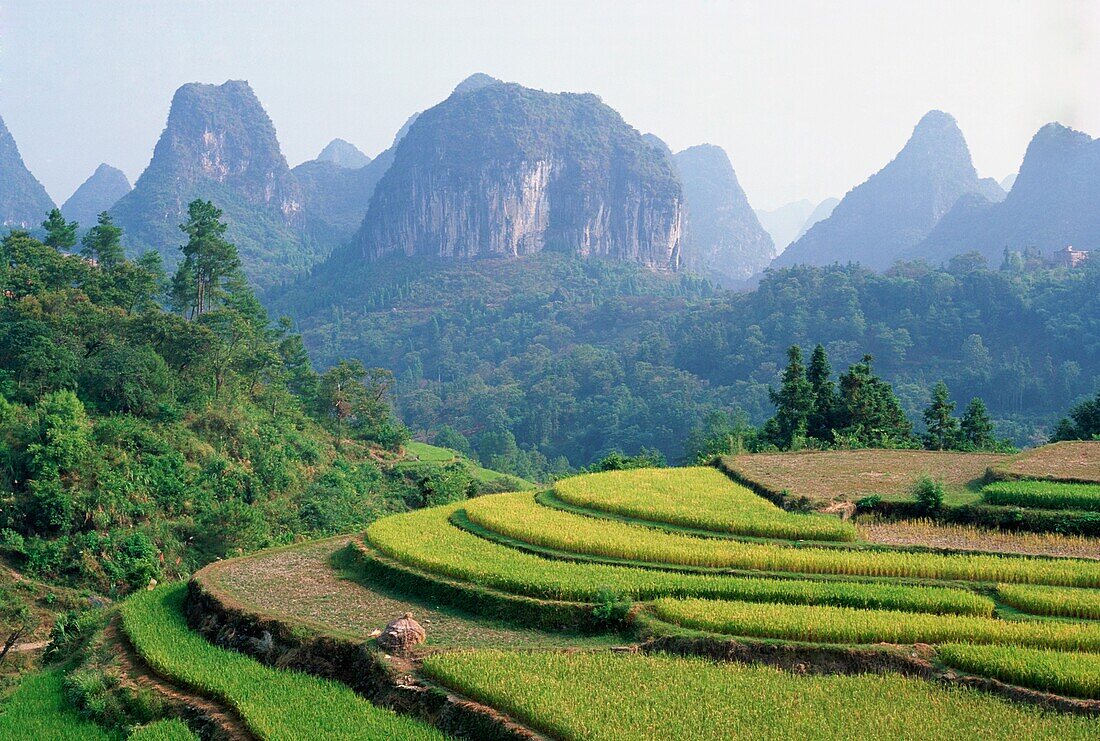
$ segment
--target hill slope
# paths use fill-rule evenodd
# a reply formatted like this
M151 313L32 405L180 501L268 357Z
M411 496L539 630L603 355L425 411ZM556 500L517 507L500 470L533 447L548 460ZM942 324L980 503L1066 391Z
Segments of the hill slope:
M965 139L952 117L940 111L931 111L920 120L906 145L888 165L846 195L826 219L814 225L776 259L774 266L782 267L800 264L817 265L856 262L876 270L885 269L928 234L963 194L976 193L995 200L1004 196L1000 187L992 180L979 180L972 163Z
M30 228L36 227L44 220L47 213L55 206L43 187L25 166L14 139L0 117L0 225L5 227Z

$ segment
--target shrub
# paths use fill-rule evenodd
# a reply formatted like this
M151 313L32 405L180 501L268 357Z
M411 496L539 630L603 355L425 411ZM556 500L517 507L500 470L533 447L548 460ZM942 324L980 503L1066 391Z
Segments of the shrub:
M917 481L913 488L913 495L919 507L926 513L934 513L942 510L945 492L942 484L928 476L924 476Z

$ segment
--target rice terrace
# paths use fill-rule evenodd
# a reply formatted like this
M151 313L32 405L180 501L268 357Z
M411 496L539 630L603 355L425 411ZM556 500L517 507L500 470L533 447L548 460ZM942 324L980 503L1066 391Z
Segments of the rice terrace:
M0 741L970 741L1100 741L1100 59L1100 3L1077 0L564 0L309 0L0 0Z

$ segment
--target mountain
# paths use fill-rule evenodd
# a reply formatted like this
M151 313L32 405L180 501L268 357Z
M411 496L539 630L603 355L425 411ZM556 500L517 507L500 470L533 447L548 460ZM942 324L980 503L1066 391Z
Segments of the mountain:
M766 268L775 255L775 247L771 237L764 229L750 205L726 153L721 147L704 143L674 154L674 161L683 186L685 209L685 221L682 253L685 266L724 285L731 285L744 280Z
M920 120L906 145L890 163L844 197L828 218L814 225L775 260L776 267L800 264L820 265L855 262L876 270L888 268L912 247L924 239L961 196L968 193L981 194L991 200L1004 197L1001 188L991 179L980 180L974 168L966 142L953 117L940 111L931 111Z
M375 188L365 220L354 240L354 254L371 261L392 253L453 258L521 255L551 249L630 260L659 269L679 268L683 202L680 184L667 157L643 141L642 136L594 94L545 93L518 85L486 81L479 76L473 85L462 84L445 101L419 115L394 150L393 163Z
M369 164L371 158L352 144L343 139L335 138L317 155L316 161L331 163L344 168L357 169Z
M762 226L769 233L779 253L787 247L800 233L807 219L814 210L814 205L805 198L785 205L772 211L756 210L756 214Z
M42 185L25 166L15 140L0 117L0 227L32 228L40 225L54 204Z
M1005 249L1019 252L1033 246L1046 254L1069 245L1086 250L1100 248L1100 140L1052 122L1040 129L1030 143L1012 189L1000 203L974 199L960 201L919 247L919 252L935 263L971 250L981 252L992 264L999 264Z
M301 205L311 224L314 234L323 234L323 242L341 246L351 238L362 223L375 187L392 162L392 154L388 150L366 165L353 170L330 161L318 159L305 162L292 169L291 174L299 191Z
M274 126L246 81L229 81L221 85L189 83L178 89L173 97L165 129L157 143L150 164L137 181L133 190L119 201L111 211L117 223L125 229L127 244L139 252L154 248L163 253L170 268L178 259L181 236L178 225L182 222L189 202L196 198L211 200L222 210L229 225L228 237L239 249L246 274L263 289L308 268L331 248L326 230L313 224L303 211L301 192L280 149Z
M1001 188L1005 191L1006 195L1009 191L1010 192L1017 178L1017 173L1014 173L1007 176L1000 181Z
M814 225L830 216L840 200L834 197L830 197L825 199L816 206L805 220L797 234L795 239L799 238L803 235Z
M95 225L98 215L102 212L108 210L133 188L124 172L106 164L100 164L91 176L82 184L77 189L60 208L66 219L77 222L83 227L87 228Z

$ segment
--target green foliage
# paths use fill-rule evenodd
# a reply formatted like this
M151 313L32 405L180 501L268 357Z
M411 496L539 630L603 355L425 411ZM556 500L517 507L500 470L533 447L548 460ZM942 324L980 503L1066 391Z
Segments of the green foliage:
M644 469L664 467L666 463L664 457L657 451L643 450L639 454L632 456L625 455L620 451L612 451L582 470L589 472L595 472Z
M945 491L942 483L928 476L922 476L913 486L912 493L914 498L921 510L927 513L935 513L942 509L945 495Z
M49 213L42 226L46 233L44 244L58 251L67 252L76 244L79 225L75 221L67 222L59 209L54 208Z
M86 259L66 254L15 231L0 241L0 523L5 551L32 576L90 586L116 595L145 585L152 578L183 575L216 558L290 540L300 534L325 533L363 526L378 514L405 508L407 491L401 476L358 462L370 456L373 446L398 444L406 433L394 418L384 386L366 389L375 392L346 424L355 429L354 440L342 445L345 468L314 487L336 458L331 439L311 415L318 409L318 378L289 322L273 323L233 266L233 246L224 241L216 207L197 202L188 225L190 265L205 277L201 313L196 284L185 317L160 309L164 274L155 253L134 263L121 258L124 240L107 217L86 235ZM57 232L63 225L54 217L47 220Z
M240 280L240 261L235 246L227 241L224 236L227 225L221 221L222 212L209 201L195 200L189 204L187 221L179 227L188 237L187 243L182 247L184 257L172 281L172 297L174 308L194 318L219 305L226 296L227 285L234 279Z
M807 435L810 416L814 413L814 389L807 377L801 349L798 345L792 345L787 352L788 364L783 374L780 389L769 391L769 396L776 409L776 413L765 428L764 433L777 448L784 449L796 449L802 445Z
M943 381L939 381L933 388L931 402L924 411L923 416L926 428L924 439L926 449L935 450L949 450L956 449L961 441L961 431L959 421L952 415L956 405L950 401L948 388Z
M424 671L434 680L477 701L491 705L554 738L600 741L631 741L642 738L671 738L690 741L772 734L801 739L857 738L886 741L902 738L986 738L1003 740L1089 738L1095 735L1095 719L1046 712L1033 706L1011 703L975 689L951 688L918 678L889 673L804 675L767 666L650 654L615 654L607 652L512 652L485 650L434 654L425 658Z
M264 666L242 654L216 647L188 628L181 610L187 586L181 585L136 594L121 607L123 627L139 654L156 671L204 694L208 694L232 707L256 736L274 741L323 736L335 738L441 739L442 735L429 726L372 705L343 684L294 672L278 670Z
M715 410L707 415L701 424L692 430L685 444L684 461L688 464L704 464L717 457L755 451L761 447L761 441L759 433L747 420L744 414L730 414L723 410Z
M80 739L84 741L114 741L120 737L106 732L94 723L84 719L67 704L63 690L63 669L55 668L26 677L12 695L5 699L0 717L0 737L7 739Z
M993 482L982 488L983 499L990 504L1060 510L1083 510L1100 512L1100 485L1068 483L1038 480Z
M1100 439L1100 391L1095 397L1081 402L1070 409L1069 416L1060 420L1051 439L1052 442L1067 440L1095 440Z
M963 671L998 679L1010 684L1087 699L1100 699L1100 655L1009 646L949 644L939 647L938 655L945 663Z

